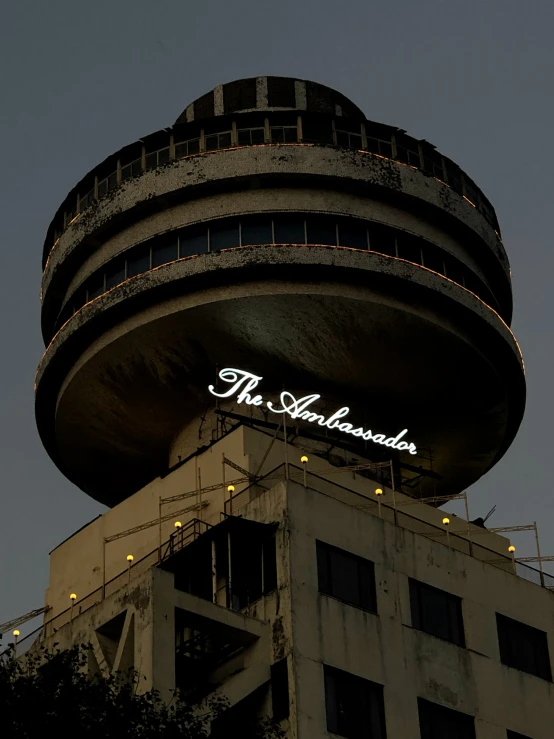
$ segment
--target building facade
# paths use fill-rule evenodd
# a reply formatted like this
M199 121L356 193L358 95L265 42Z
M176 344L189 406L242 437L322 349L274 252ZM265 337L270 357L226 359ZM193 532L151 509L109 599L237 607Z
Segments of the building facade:
M554 711L548 643L554 638L550 588L544 573L517 564L508 539L469 521L445 516L438 506L458 496L499 460L517 433L526 400L523 361L510 327L512 304L509 266L493 207L472 180L428 142L414 140L403 130L370 121L341 93L301 79L261 77L221 85L186 108L173 126L146 137L106 159L72 190L54 218L45 241L41 323L47 348L37 373L36 412L40 436L55 464L79 487L111 509L53 550L43 642L91 642L90 669L106 673L135 666L164 695L177 686L196 701L218 692L227 696L230 707L213 733L235 736L246 716L273 715L291 737L534 737L550 737Z

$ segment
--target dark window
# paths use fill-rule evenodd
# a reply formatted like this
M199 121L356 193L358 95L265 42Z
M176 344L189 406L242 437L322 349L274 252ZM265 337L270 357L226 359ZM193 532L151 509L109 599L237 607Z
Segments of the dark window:
M114 172L108 176L107 180L107 184L108 190L109 190L117 186L117 172Z
M430 244L425 244L422 251L423 257L423 265L427 268L442 275L445 275L444 258L443 252L438 248Z
M374 564L370 561L348 552L318 541L316 542L318 575L318 586L319 592L335 597L345 602L372 612L377 613Z
M416 140L411 137L401 134L396 134L396 147L397 153L396 158L400 161L416 167L421 167L418 143Z
M187 228L181 235L179 241L179 255L181 258L202 253L206 253L208 249L208 230L206 225L200 225Z
M339 234L338 241L339 245L352 248L363 249L368 249L367 232L367 228L365 223L348 219L341 219L339 222Z
M289 691L288 676L287 657L270 666L272 703L272 712L274 721L280 721L289 717Z
M392 158L392 146L390 141L386 141L378 139L368 136L366 150L371 152L388 158Z
M333 144L333 131L331 121L319 121L307 120L303 118L303 130L302 135L303 141L324 144Z
M468 715L422 699L418 699L418 707L421 739L475 739L474 717Z
M140 274L150 269L150 249L149 245L144 245L131 250L130 251L127 260L127 276L132 277Z
M362 139L360 134L355 134L355 133L338 130L337 129L336 134L337 145L345 147L352 148L361 149L362 143Z
M98 183L98 197L100 197L104 195L108 190L108 181L109 180L105 179Z
M280 244L302 244L306 243L305 239L304 222L303 218L292 214L285 215L275 218L274 222L275 238L275 243Z
M396 251L395 234L394 230L386 227L380 226L376 224L369 224L369 248L373 251L390 256L396 257Z
M276 543L275 536L271 536L271 537L263 541L262 546L263 570L262 577L263 575L262 591L264 595L271 592L277 588L277 573L276 550Z
M102 294L105 290L104 277L103 271L92 275L87 282L88 298L89 301L92 300Z
M447 254L444 255L445 271L445 275L451 280L463 286L464 284L464 274L465 270L463 265L455 258Z
M119 258L108 263L106 270L106 291L121 283L125 280L125 259Z
M325 696L326 706L327 731L349 739L385 739L386 735L382 686L359 677L324 665Z
M552 677L549 656L547 634L545 632L497 613L496 615L501 662L506 665L551 681Z
M297 127L287 126L285 127L273 127L270 129L271 133L271 143L288 143L297 142L298 138L297 133Z
M195 139L183 142L182 142L175 145L175 154L176 158L184 157L188 155L194 154L199 152L200 148L200 143L199 139Z
M178 239L176 235L169 235L166 237L162 237L153 244L152 249L152 268L175 260L179 258L178 247Z
M241 224L241 245L269 244L273 242L271 216L263 218L252 218L244 220Z
M306 226L307 230L307 243L312 244L337 245L336 220L325 216L311 216L307 218Z
M238 130L238 144L242 146L247 145L263 144L265 141L265 128L254 128L252 129L246 129Z
M532 739L526 735L524 735L520 733L509 730L507 730L507 739Z
M398 251L398 257L417 264L422 264L420 242L417 238L407 234L400 234L397 239Z
M460 646L464 646L465 642L462 616L461 599L451 594L410 578L409 584L412 622L412 627L437 637L444 639Z
M239 246L240 243L238 222L225 222L221 224L214 224L210 226L210 251L214 252L223 249L231 248Z

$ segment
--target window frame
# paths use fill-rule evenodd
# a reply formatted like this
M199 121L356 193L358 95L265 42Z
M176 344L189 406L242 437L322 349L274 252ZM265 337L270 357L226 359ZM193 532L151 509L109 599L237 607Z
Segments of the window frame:
M316 539L316 557L318 593L378 616L377 591L375 573L375 562L349 551ZM358 598L347 598L337 594L332 582L332 566L330 557L334 554L357 563ZM367 569L366 575L369 575L367 588L363 586L362 578L364 574L362 568ZM322 572L322 566L325 561L326 572Z
M520 621L496 612L497 635L499 648L500 660L503 665L534 676L552 683L552 669L548 639L548 632L542 630ZM521 662L517 664L518 658L511 649L504 649L517 641L521 646L521 637L527 635L533 637L532 649L534 662L537 666L536 670L532 671L525 666L521 666ZM509 629L511 623L512 638L508 640L508 633L504 629ZM541 658L537 655L546 655L546 662L541 665ZM539 644L537 640L542 640L544 644Z
M435 730L437 729L427 722L427 726L422 726L424 721L428 722L432 711L435 711L435 720L440 720L441 717L451 716L453 723L449 728L449 739L476 739L475 726L475 717L464 712L418 697L418 719L421 739L435 739L438 737L447 736L442 733L437 734ZM456 728L456 734L451 734L452 728ZM459 733L458 729L463 729L466 734ZM443 728L439 726L439 731Z
M412 628L421 632L450 643L462 648L466 648L466 643L463 612L463 602L462 598L442 589L438 588L414 578L409 578L409 589L411 624ZM430 629L429 624L425 625L423 595L427 592L436 596L440 594L445 599L445 609L448 615L448 624L449 638ZM457 622L453 624L453 615ZM456 639L456 632L460 637Z
M323 664L323 672L326 730L332 734L350 739L357 739L362 736L371 736L371 739L386 739L386 721L384 701L384 686L359 676L331 666ZM359 711L359 716L354 726L344 726L345 717L341 715L341 704L352 702ZM354 723L354 719L350 713L350 722Z

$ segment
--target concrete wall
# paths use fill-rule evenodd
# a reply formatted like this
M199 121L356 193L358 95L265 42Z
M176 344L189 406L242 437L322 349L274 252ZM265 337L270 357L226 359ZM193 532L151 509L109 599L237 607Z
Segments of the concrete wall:
M299 737L325 737L326 733L323 682L323 663L383 684L388 739L419 739L417 696L476 716L477 739L504 739L506 727L538 739L551 738L554 719L554 689L551 683L500 664L495 615L496 611L547 632L551 647L554 643L554 597L551 592L422 537L292 483L289 489L288 511L291 534L291 578L293 637ZM370 614L317 592L316 538L369 559L375 563L378 615ZM409 576L462 597L466 648L461 648L411 628L408 583Z

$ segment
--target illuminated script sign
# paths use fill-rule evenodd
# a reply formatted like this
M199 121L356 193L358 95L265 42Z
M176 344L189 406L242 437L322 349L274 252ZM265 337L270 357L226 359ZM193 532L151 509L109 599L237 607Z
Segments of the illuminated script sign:
M236 395L236 403L259 407L265 405L270 412L277 414L287 414L293 419L298 419L332 429L337 429L344 433L395 449L408 452L412 455L417 455L417 446L402 439L409 431L405 429L394 437L364 429L343 420L350 412L349 407L342 407L328 418L309 409L321 396L317 394L312 394L297 398L288 391L283 391L280 395L278 407L270 401L265 402L262 395L252 393L263 378L243 370L231 368L224 368L219 373L219 378L230 386L223 392L217 392L213 384L208 387L211 394L219 398L231 398Z

